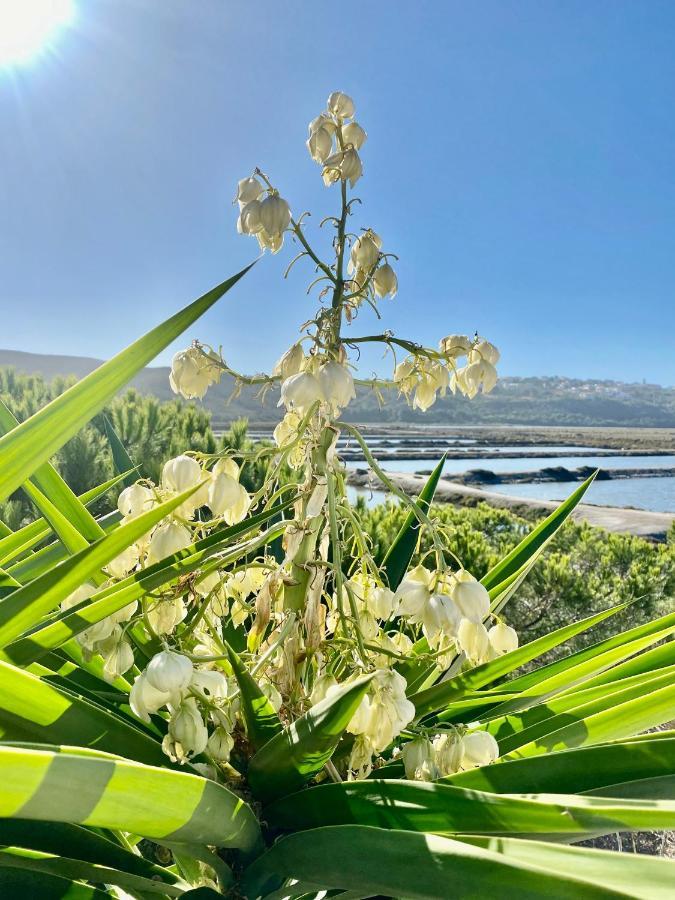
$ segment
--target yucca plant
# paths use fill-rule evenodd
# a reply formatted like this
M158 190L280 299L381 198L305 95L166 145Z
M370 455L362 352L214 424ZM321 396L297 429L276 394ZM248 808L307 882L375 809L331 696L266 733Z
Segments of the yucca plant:
M178 313L20 424L6 408L0 414L0 501L22 487L42 515L35 523L0 534L0 895L50 898L223 896L256 898L483 897L508 888L523 897L671 897L675 870L667 860L574 847L573 842L615 831L675 828L675 731L649 731L673 718L675 695L675 612L544 664L551 651L627 607L623 603L524 644L503 618L506 605L589 486L591 478L478 582L465 570L430 509L442 461L416 501L405 496L382 472L358 429L338 419L356 389L397 389L422 409L448 386L470 396L495 384L498 350L482 338L450 335L434 351L387 332L365 338L342 334L364 306L396 292L396 277L374 231L351 235L348 187L362 174L358 152L365 139L350 98L337 92L310 128L309 148L327 184L339 183L342 197L330 263L323 262L267 177L258 171L239 183L240 230L276 252L289 231L316 267L323 304L270 376L236 374L212 347L196 342L173 359L171 385L186 398L201 396L225 371L265 392L280 385L285 414L270 444L220 454L186 453L166 462L158 485L140 478L109 422L106 427L124 488L113 511L96 520L87 509L113 482L77 498L48 462L138 371L232 287L246 269ZM340 432L360 444L374 471L408 509L408 518L379 566L358 515L347 499L337 443ZM406 351L391 380L353 378L349 353L366 341ZM264 486L249 495L239 476L264 461ZM422 531L431 538L432 550L412 566Z

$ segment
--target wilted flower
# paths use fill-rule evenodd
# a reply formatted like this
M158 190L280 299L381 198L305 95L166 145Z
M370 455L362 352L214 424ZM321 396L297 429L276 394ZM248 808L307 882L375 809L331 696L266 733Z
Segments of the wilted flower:
M219 359L213 354L207 354L198 347L194 346L186 350L177 352L172 359L171 370L169 381L173 392L182 396L186 399L202 399L211 385L217 383L220 379L222 372Z

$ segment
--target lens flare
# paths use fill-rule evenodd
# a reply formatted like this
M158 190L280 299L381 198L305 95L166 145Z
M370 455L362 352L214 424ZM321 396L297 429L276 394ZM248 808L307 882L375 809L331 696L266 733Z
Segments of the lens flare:
M72 23L76 12L74 0L0 0L0 67L25 64L29 62L38 54L48 48L52 40L63 27Z

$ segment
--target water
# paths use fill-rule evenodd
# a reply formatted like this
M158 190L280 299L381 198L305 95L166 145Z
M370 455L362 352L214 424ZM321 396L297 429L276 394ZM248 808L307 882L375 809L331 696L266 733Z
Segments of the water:
M456 473L461 473L474 469L481 469L501 473L538 471L544 468L562 466L568 469L574 469L584 466L595 468L614 469L675 468L675 455L667 456L613 456L531 457L515 459L492 458L488 459L472 457L457 459L447 459L443 472L446 477ZM383 460L378 463L385 471L416 472L425 470L430 471L434 466L434 460L402 459ZM350 461L346 463L348 469L366 468L367 464L362 461Z
M656 478L632 478L594 482L588 490L583 501L602 506L628 506L658 512L675 512L675 476L667 476ZM527 483L525 484L492 485L487 488L489 491L522 498L549 500L562 500L568 497L576 485L568 483Z

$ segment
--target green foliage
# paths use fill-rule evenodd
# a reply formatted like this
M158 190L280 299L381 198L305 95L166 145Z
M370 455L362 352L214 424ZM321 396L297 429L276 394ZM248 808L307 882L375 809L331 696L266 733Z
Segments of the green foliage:
M509 603L509 619L512 625L530 641L572 621L619 603L634 601L622 620L635 625L667 610L675 594L675 542L656 544L631 535L609 533L586 524L567 521ZM457 507L444 504L432 506L431 517L446 529L449 544L468 570L481 578L516 546L531 529L531 522L509 511L481 504L475 507ZM361 520L372 540L375 559L382 560L407 515L400 505L391 502L368 509L360 503ZM432 549L429 537L423 533L420 548L422 554ZM591 638L578 638L579 647ZM614 622L608 628L614 630Z

